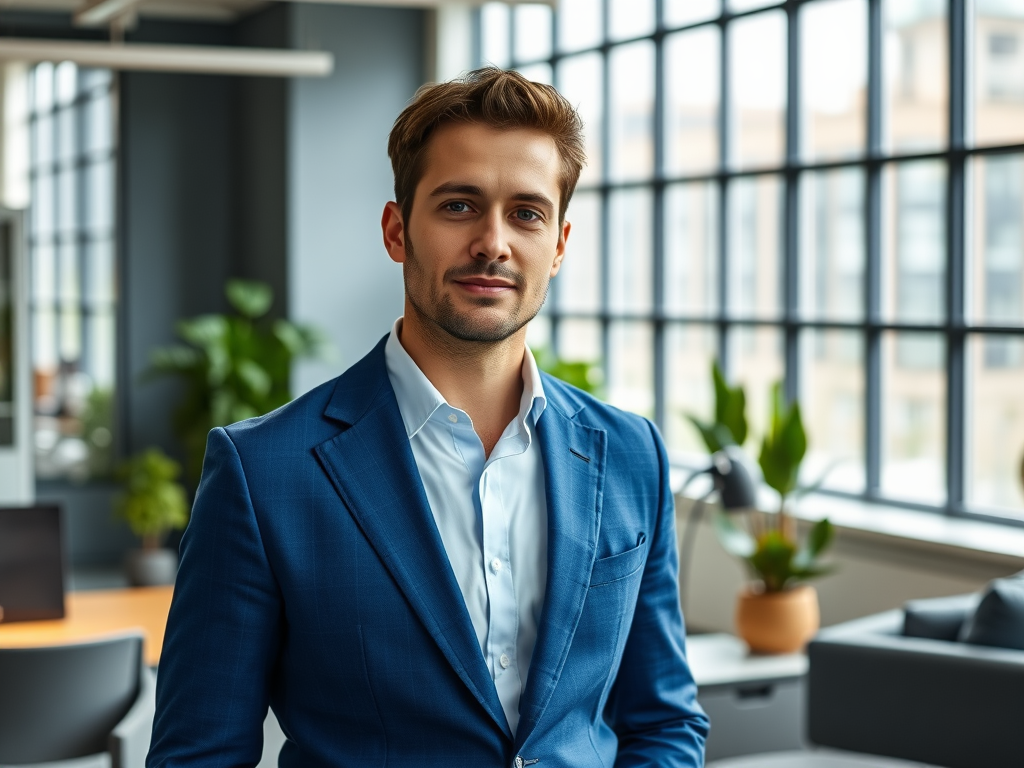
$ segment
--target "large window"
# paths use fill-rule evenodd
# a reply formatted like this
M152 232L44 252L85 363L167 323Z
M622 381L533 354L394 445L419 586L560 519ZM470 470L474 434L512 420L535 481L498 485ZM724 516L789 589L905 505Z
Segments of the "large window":
M1024 493L1018 472L1024 451L1024 2L1012 0L563 0L557 6L489 4L480 11L480 61L517 68L532 79L555 84L580 110L586 123L590 161L567 215L573 224L564 270L554 284L545 314L533 330L564 356L603 360L609 401L656 419L674 452L701 450L684 413L709 411L709 361L720 358L730 378L746 384L754 433L763 432L770 382L783 378L788 396L800 398L811 439L808 478L832 466L825 491L954 514L1024 522Z
M35 465L38 478L86 479L109 472L113 431L113 390L115 379L115 180L114 77L109 70L81 69L69 62L39 64L30 71L28 83L29 168L30 200L27 230L31 288L30 306L35 404Z

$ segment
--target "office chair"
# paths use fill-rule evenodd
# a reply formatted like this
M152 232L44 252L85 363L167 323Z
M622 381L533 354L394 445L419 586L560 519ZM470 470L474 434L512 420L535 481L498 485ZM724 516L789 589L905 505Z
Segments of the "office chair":
M153 674L144 664L142 635L134 633L83 643L45 647L0 649L0 766L46 762L69 768L142 768L149 745L155 705L155 686Z

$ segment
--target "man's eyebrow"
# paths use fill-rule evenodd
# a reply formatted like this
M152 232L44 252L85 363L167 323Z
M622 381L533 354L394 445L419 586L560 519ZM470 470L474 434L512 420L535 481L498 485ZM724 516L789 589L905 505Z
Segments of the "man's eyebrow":
M458 182L446 182L435 188L430 194L430 196L441 196L451 194L460 194L480 197L484 195L480 187L470 184Z

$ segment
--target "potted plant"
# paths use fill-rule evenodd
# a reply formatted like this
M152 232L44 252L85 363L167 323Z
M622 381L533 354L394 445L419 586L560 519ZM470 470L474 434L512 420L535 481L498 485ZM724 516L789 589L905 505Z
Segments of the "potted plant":
M130 582L136 586L144 586L173 583L177 568L177 556L173 551L161 547L162 538L170 531L184 529L189 519L186 491L177 479L181 472L181 464L166 456L159 448L151 448L123 462L116 471L116 477L124 487L124 492L115 500L116 515L127 522L135 534L141 538L141 548L130 551L127 558L127 569Z
M533 351L539 369L587 393L599 398L602 396L602 369L598 364L590 361L570 360L564 359L558 356L547 347L540 347Z
M314 328L281 319L271 320L267 315L274 299L270 286L260 282L234 279L227 282L225 293L234 314L210 314L180 321L176 331L183 343L157 348L152 353L147 378L168 375L185 381L185 397L173 415L175 430L185 449L186 477L193 487L197 484L201 473L207 435L210 429L267 413L291 401L290 382L291 362L298 357L326 357L330 349L323 334Z
M802 540L787 505L798 490L798 476L807 448L807 439L798 402L787 403L780 383L772 388L770 422L762 440L758 460L765 483L779 494L779 508L772 512L753 511L746 515L746 526L735 521L735 516L720 513L715 516L715 531L723 547L744 562L752 578L739 595L736 612L736 632L755 652L782 653L797 651L814 635L820 624L817 593L806 581L832 572L818 560L832 540L834 531L828 519L816 522ZM717 363L713 366L716 400L714 423L704 423L691 417L712 453L731 444L740 446L746 437L745 396L741 387L729 387Z

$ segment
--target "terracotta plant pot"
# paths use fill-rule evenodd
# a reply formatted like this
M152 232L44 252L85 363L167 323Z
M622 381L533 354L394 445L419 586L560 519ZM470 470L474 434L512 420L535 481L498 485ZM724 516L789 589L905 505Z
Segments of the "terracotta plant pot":
M735 619L737 633L755 653L792 653L801 650L817 631L820 625L819 605L816 590L809 585L801 585L791 589L775 593L759 592L749 586L740 591L737 603Z

